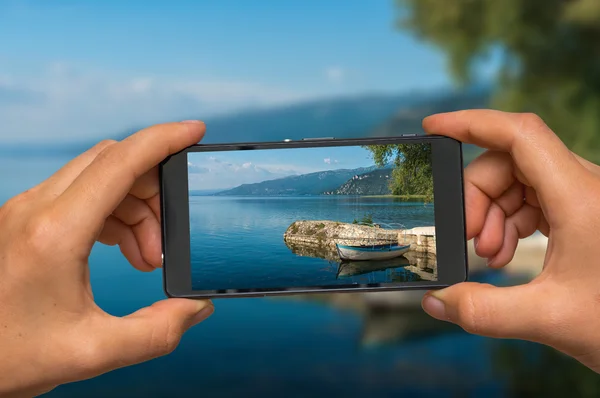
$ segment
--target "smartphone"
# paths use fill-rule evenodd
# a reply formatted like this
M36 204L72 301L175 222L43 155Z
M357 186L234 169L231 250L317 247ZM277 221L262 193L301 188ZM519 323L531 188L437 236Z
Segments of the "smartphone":
M160 165L164 289L168 297L214 298L229 297L248 297L325 292L357 292L441 288L466 280L468 267L463 189L463 168L461 143L447 137L410 135L398 137L351 139L307 139L295 141L232 144L194 145L166 159Z

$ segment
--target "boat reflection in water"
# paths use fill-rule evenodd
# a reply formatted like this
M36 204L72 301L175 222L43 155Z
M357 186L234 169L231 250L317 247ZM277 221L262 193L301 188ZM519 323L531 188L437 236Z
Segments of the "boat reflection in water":
M337 274L338 278L348 277L367 274L373 272L402 267L409 266L411 262L404 256L387 260L356 261L343 260L339 265Z
M338 267L337 278L344 278L368 274L374 272L391 270L393 275L391 277L393 282L430 281L436 280L437 276L432 268L419 267L414 259L411 261L406 256L396 258L387 260L361 261L342 261Z

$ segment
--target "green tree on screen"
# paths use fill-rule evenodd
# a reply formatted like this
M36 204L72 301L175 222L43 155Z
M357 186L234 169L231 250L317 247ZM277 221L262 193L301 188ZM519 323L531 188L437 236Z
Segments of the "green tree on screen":
M496 93L491 106L499 109L518 112L534 112L544 119L573 151L595 162L600 162L600 0L397 0L399 7L399 27L412 32L418 37L439 47L447 55L451 72L459 84L470 83L475 63L492 51L502 54L502 65L496 81Z
M421 195L425 197L425 201L429 202L433 200L433 185L431 161L431 144L394 144L392 145L374 145L365 147L372 153L375 164L379 167L383 167L393 162L395 166L390 183L390 192L394 195Z

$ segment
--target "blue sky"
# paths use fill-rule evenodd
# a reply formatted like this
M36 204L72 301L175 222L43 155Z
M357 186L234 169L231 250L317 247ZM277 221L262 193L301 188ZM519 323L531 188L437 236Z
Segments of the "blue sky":
M188 158L188 165L190 190L206 190L231 188L246 183L254 183L288 176L328 170L345 169L374 166L373 158L366 149L359 147L330 147L328 148L301 148L278 150L264 150L221 152L207 152L189 153Z
M433 90L450 84L443 54L393 27L399 11L392 0L292 0L146 1L5 0L0 2L0 142L67 141L77 138L101 138L136 126L187 118L191 113L201 118L249 108L263 108L320 98L379 92L399 93L411 90Z

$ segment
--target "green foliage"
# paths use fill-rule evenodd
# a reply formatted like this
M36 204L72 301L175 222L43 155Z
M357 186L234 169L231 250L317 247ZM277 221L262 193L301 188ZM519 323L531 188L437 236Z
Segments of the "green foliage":
M368 214L364 216L360 223L364 225L372 225L373 223L373 219L371 214Z
M600 1L596 0L430 0L397 0L400 10L399 27L413 32L418 37L436 45L447 54L451 71L459 84L469 83L472 79L475 64L492 51L501 53L501 69L497 76L497 91L491 106L498 109L517 112L534 112L544 119L549 125L573 151L595 162L600 162L600 45Z
M431 202L433 199L433 182L431 162L431 144L401 144L379 145L367 146L366 148L370 151L377 166L383 167L393 161L395 166L390 184L390 190L393 195L421 195L425 196L425 202Z
M368 214L364 216L363 217L360 221L356 219L353 220L352 224L365 225L370 226L374 225L374 222L371 214Z

